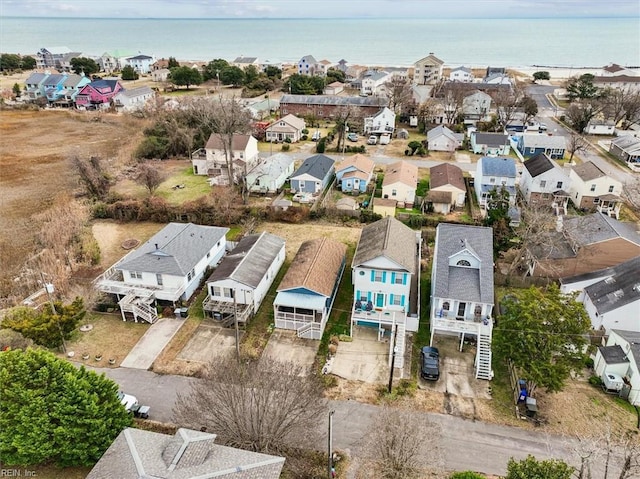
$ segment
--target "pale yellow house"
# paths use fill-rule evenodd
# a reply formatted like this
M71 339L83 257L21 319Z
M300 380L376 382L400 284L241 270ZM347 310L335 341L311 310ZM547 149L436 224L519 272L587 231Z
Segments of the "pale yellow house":
M394 217L397 202L394 200L382 198L374 198L373 203L373 212L382 216L383 218L389 216Z
M387 199L395 200L398 207L412 207L414 203L418 179L418 167L406 161L402 160L395 163L391 164L386 168L385 175L382 185L382 198Z

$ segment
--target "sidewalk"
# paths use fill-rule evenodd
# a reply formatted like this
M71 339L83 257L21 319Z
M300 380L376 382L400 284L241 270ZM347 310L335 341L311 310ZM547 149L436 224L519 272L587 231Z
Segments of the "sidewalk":
M161 318L151 326L121 363L121 367L149 370L155 360L185 322L185 319L169 318Z

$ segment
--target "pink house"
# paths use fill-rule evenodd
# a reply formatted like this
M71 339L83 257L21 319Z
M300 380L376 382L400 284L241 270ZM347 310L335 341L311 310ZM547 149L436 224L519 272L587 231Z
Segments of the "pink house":
M75 99L76 107L81 107L89 109L108 107L113 96L124 89L118 80L97 80L86 85L80 90Z

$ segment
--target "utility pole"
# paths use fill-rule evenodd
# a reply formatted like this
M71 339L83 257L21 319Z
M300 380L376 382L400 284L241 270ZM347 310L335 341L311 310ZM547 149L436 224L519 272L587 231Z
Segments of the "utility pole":
M396 354L397 326L394 320L394 333L393 342L392 357L390 370L390 374L388 386L388 393L390 394L392 390L392 386L393 380L394 370Z
M41 270L40 274L43 286L47 294L51 309L53 314L61 337L61 342L62 350L65 354L67 351L65 341L57 311L51 294L54 289L53 283L47 283L44 278L44 274Z
M329 413L328 430L328 464L327 475L328 479L333 479L333 464L332 441L332 421L333 415L335 411L331 410Z
M233 291L234 309L234 315L235 331L236 347L237 359L239 363L240 361L240 355L239 334L239 330L237 314L237 303L235 291L231 290Z

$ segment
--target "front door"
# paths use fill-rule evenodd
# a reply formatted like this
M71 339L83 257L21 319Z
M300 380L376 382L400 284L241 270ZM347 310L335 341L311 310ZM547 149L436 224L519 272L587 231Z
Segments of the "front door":
M464 318L466 307L466 303L462 302L461 301L458 305L457 317L462 318Z
M376 307L380 308L384 307L384 294L382 293L376 293Z

